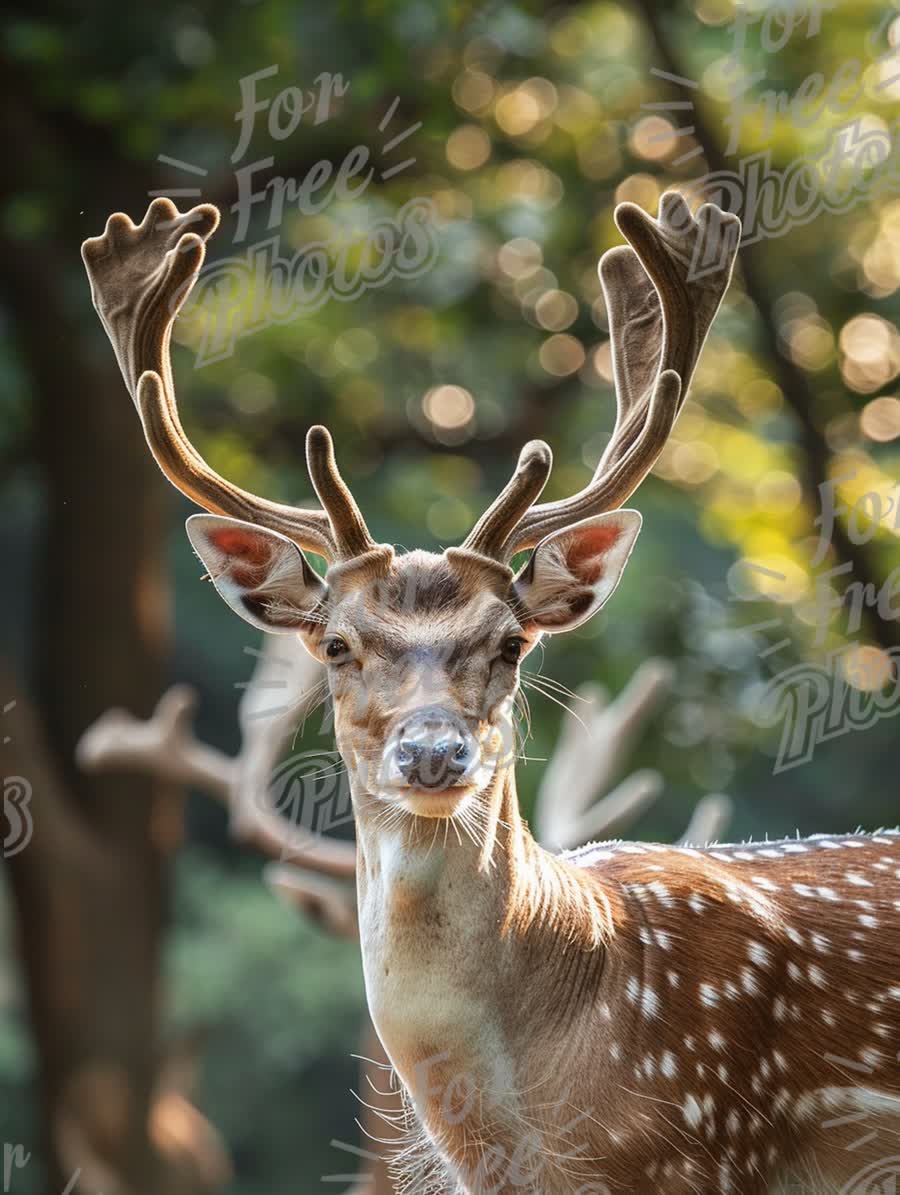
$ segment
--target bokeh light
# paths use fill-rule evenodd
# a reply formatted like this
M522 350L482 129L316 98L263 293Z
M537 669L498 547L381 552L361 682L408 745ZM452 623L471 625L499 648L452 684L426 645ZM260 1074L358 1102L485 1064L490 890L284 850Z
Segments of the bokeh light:
M422 408L428 420L438 429L454 431L464 428L470 423L475 413L475 402L470 392L461 386L449 384L444 384L428 390L422 400Z

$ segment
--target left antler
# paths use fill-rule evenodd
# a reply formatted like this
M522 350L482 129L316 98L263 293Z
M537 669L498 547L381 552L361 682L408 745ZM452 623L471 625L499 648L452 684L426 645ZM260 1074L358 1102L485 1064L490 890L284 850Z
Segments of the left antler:
M103 235L83 242L82 254L91 285L93 302L112 344L127 387L137 407L152 454L171 483L209 512L230 516L281 532L299 545L333 561L350 559L376 547L351 493L337 470L330 434L322 427L311 428L307 437L307 460L310 476L323 509L315 510L277 504L237 487L216 473L192 445L179 420L170 360L171 328L198 276L205 257L205 243L218 227L219 213L214 206L204 203L183 214L166 198L153 200L142 222L136 227L125 213L110 215Z
M703 205L693 217L682 195L669 191L661 197L657 220L632 203L620 203L615 211L616 224L630 244L609 250L600 262L600 275L608 310L617 400L617 418L613 435L590 483L579 493L555 502L532 506L550 473L550 449L539 441L525 447L512 480L480 520L463 546L507 562L515 553L534 546L554 531L621 506L646 476L660 454L685 399L702 347L729 282L740 238L740 220L712 205Z

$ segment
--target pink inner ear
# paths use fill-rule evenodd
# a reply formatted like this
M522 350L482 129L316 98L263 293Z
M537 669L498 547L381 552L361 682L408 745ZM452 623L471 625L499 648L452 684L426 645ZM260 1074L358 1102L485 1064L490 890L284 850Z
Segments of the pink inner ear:
M586 584L593 585L601 578L604 570L603 556L614 546L621 534L621 528L608 524L593 528L583 529L575 536L566 553L566 562L573 574Z
M266 565L270 558L270 548L265 538L242 528L224 527L214 529L207 534L212 545L228 556L238 557L252 565Z
M235 582L243 588L252 588L259 584L264 578L271 559L271 546L265 537L242 528L228 527L215 528L207 534L212 545L229 558L229 569ZM240 569L238 562L246 566Z

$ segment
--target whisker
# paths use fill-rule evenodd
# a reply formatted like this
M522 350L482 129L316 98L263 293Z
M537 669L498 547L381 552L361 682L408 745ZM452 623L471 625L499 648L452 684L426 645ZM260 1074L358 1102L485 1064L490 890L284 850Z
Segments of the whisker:
M565 695L587 704L591 704L591 698L587 697L572 690L562 682L557 679L544 674L541 672L529 672L526 674L531 678L538 678L542 683L551 687Z
M532 718L530 706L527 695L521 687L516 694L516 703L525 724L525 731L522 747L532 735ZM519 728L517 725L515 733L519 734Z
M552 693L542 689L533 677L529 680L523 682L556 704L571 715L587 732L587 727L583 719L572 709Z
M324 680L318 683L323 687L322 695L312 704L305 710L301 721L294 735L292 742L292 749L296 742L298 737L301 737L304 732L308 718L318 709L327 703L330 693L327 687L327 681ZM311 692L315 693L315 687Z

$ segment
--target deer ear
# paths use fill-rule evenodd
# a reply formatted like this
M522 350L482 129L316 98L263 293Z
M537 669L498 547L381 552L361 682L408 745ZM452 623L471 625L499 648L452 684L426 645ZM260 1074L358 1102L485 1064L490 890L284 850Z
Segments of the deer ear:
M519 615L525 625L550 633L566 631L578 626L598 611L610 597L618 584L639 532L642 521L640 514L633 510L618 510L582 521L549 536L536 546L530 558L513 583Z
M193 515L186 522L187 534L195 551L207 569L217 591L230 607L253 626L270 633L287 633L311 629L313 611L323 600L327 592L327 585L313 570L296 544L280 533L239 520L213 515Z

